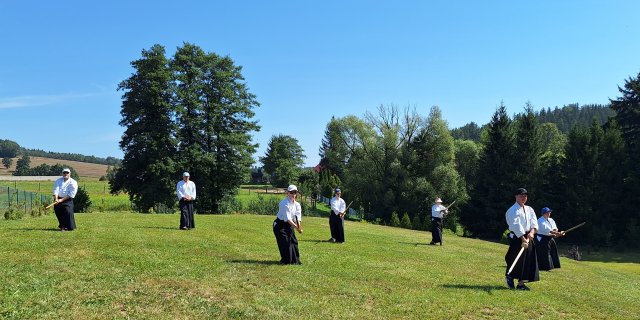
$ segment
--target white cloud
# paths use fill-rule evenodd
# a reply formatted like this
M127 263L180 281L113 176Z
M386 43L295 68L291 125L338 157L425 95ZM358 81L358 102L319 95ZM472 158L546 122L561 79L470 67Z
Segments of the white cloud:
M24 96L14 97L0 98L0 109L13 108L31 107L36 106L41 106L64 102L70 101L72 100L101 95L103 95L106 93L67 93L69 94L47 95Z

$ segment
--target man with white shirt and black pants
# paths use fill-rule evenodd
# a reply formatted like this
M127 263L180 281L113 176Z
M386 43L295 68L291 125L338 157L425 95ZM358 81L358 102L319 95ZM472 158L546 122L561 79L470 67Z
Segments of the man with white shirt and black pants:
M538 223L535 212L531 207L525 205L528 198L528 194L527 190L523 188L518 188L515 194L516 203L508 209L505 215L510 232L508 236L509 240L509 248L505 256L505 260L507 265L506 269L505 278L507 285L510 289L529 290L524 282L533 282L539 280L539 274L535 244L533 240L538 228ZM514 262L521 248L525 249L518 259L513 269L509 274L509 269ZM513 279L518 279L518 285L515 287Z
M180 221L180 229L185 230L195 228L194 215L194 211L193 202L196 198L196 187L194 182L190 181L190 174L187 172L183 172L183 179L177 183L176 189L176 193L179 200L179 205L181 214Z
M538 234L536 237L536 249L538 257L539 270L543 270L548 271L555 268L560 268L560 263L555 238L565 235L564 232L559 231L555 222L550 216L552 211L549 207L545 207L541 209L542 216L538 220Z
M78 189L78 184L70 175L70 169L65 167L62 171L62 177L57 179L54 184L53 192L55 204L54 205L54 210L59 223L58 228L62 231L71 231L76 229L74 214L74 205L73 201Z
M346 210L346 205L345 201L341 197L341 191L339 188L335 188L335 195L330 201L331 213L329 219L329 221L331 236L330 242L344 243L344 222L343 218Z
M432 240L429 245L434 245L439 242L442 247L442 221L444 214L448 213L448 209L442 205L443 201L439 198L435 198L435 203L432 207L432 217L431 221L432 227Z
M290 185L287 189L288 196L279 202L279 210L273 224L273 230L277 243L281 257L280 264L301 264L297 239L295 235L294 228L300 233L304 232L301 226L301 207L300 203L296 201L297 189L296 185Z

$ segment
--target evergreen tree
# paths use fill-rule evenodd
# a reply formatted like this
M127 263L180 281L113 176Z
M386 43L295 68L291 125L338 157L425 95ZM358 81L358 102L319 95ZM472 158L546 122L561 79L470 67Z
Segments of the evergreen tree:
M539 200L536 195L542 184L541 158L543 150L539 140L539 133L537 121L533 111L533 107L527 102L524 114L515 119L515 126L514 149L511 160L515 164L517 169L514 171L515 185L526 188L530 195L530 199L527 204L535 208L540 208Z
M122 117L120 124L126 128L119 145L124 153L124 158L121 165L116 171L114 179L109 181L111 193L117 193L123 191L128 193L130 199L141 212L148 212L154 205L162 203L168 207L173 207L175 203L175 197L174 193L176 177L170 174L176 171L174 157L176 144L173 119L174 113L171 103L171 74L169 70L164 47L155 44L148 50L143 50L141 58L130 63L135 71L130 77L119 84L118 89L124 91L121 113Z
M348 160L348 151L342 131L342 125L339 121L332 117L325 130L325 134L321 142L321 145L319 150L320 164L323 170L328 170L342 178L344 177L344 172L346 164Z
M491 238L499 238L507 227L505 220L505 212L514 200L514 191L518 186L513 175L519 166L513 161L513 135L510 130L511 121L506 112L506 108L502 103L494 114L488 127L487 138L483 151L480 157L478 174L475 187L471 190L471 200L464 206L460 213L460 221L468 235Z

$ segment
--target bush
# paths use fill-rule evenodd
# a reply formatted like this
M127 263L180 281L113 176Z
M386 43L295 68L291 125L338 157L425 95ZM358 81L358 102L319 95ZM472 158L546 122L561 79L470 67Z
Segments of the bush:
M278 211L278 206L279 200L273 198L265 199L260 193L256 200L250 201L247 211L254 214L263 215L276 215Z
M24 208L25 204L21 205L15 205L10 207L6 210L4 214L4 218L7 220L19 220L23 218L24 216Z
M220 203L219 207L219 211L221 214L225 214L242 213L243 211L243 207L242 202L241 202L234 197L236 196L227 196L229 197L224 197Z
M394 211L391 216L390 224L389 225L393 227L399 227L400 225L400 219L398 218L398 214Z
M412 222L412 229L417 230L421 230L423 226L420 218L418 214L417 213Z
M400 227L402 228L411 229L412 225L411 221L409 217L408 213L405 212L400 222Z
M73 200L74 204L74 212L89 212L91 205L92 204L89 196L84 187L79 187L77 191L76 195Z

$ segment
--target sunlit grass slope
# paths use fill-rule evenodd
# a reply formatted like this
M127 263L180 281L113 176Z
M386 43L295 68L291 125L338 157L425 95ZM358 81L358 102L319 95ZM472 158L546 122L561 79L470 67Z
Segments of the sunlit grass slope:
M347 242L343 245L324 242L329 236L327 218L308 218L304 220L305 233L299 236L302 266L280 266L276 243L271 228L274 217L249 215L196 216L196 230L178 231L178 215L148 215L128 213L77 214L78 231L69 232L53 231L57 224L53 216L17 221L0 221L0 318L5 319L199 319L222 318L306 319L389 319L406 318L423 319L534 318L557 319L628 319L640 317L640 266L636 263L575 261L562 258L563 269L541 273L541 281L531 284L532 292L508 291L503 283L505 245L447 235L443 247L425 245L430 239L429 233L354 222L345 223Z

